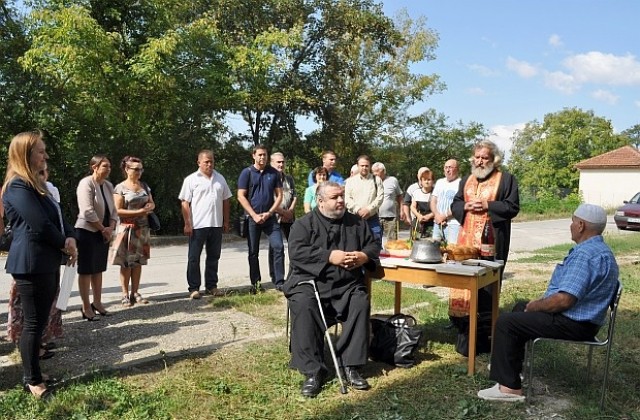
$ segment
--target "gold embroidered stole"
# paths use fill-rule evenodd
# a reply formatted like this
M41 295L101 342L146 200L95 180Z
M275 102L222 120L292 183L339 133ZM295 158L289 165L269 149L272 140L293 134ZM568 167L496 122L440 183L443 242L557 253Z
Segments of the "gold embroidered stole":
M489 177L481 182L474 176L470 175L464 187L464 201L466 202L477 199L491 201L495 201L502 175L501 171L495 170ZM478 249L480 248L482 232L486 221L488 217L488 212L477 213L469 210L466 214L458 239L458 244L464 246L472 246Z
M464 202L476 199L491 201L495 201L502 174L496 169L489 177L481 182L474 176L470 175L464 187ZM488 212L477 213L472 211L467 211L463 224L460 231L457 243L462 246L471 246L480 249L482 231L488 216ZM455 289L451 288L449 298L449 316L462 317L469 315L471 293L468 289Z

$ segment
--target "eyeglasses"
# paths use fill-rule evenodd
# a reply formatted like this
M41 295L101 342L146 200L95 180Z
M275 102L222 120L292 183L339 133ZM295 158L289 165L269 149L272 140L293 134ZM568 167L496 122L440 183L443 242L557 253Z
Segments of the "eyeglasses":
M127 169L132 170L136 172L143 172L144 170L143 168L139 167L127 167Z

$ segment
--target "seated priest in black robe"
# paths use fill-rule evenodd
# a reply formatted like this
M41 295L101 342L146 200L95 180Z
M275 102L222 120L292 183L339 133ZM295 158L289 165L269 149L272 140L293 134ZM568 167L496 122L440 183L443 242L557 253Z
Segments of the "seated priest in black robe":
M374 269L378 261L380 247L366 222L358 216L345 212L344 188L333 182L323 182L316 191L317 207L293 224L289 239L290 273L283 290L289 301L292 322L291 333L291 367L298 370L306 377L301 389L302 396L315 397L321 390L327 371L324 359L324 327L312 284L302 282L314 281L317 286L327 321L333 320L342 323L342 331L336 345L336 351L339 362L344 368L346 383L356 389L369 389L369 384L361 375L358 369L366 364L367 358L370 307L367 289L364 280L364 269Z

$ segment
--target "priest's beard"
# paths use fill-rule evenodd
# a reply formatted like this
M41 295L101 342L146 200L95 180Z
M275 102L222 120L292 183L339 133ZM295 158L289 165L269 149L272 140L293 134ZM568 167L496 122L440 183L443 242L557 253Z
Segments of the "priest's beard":
M476 166L472 163L472 174L478 179L482 179L480 180L487 178L493 171L495 167L492 161L491 163L490 163L486 163L488 164L484 167L480 167Z

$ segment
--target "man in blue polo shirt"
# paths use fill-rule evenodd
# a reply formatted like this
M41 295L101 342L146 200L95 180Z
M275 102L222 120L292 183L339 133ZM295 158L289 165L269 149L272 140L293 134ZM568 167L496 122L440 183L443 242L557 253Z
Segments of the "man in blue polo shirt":
M344 185L344 178L335 170L337 158L336 154L330 150L325 150L322 154L322 166L327 169L328 175L327 181L335 182L341 185ZM313 170L308 174L308 185L310 186L315 184L315 180Z
M275 215L283 199L282 185L278 171L271 166L267 166L268 158L268 152L266 146L258 145L253 148L254 164L243 170L239 176L237 198L249 218L247 239L249 252L248 259L250 271L251 293L256 293L264 290L261 285L261 275L258 257L259 253L259 245L262 232L267 235L270 247L273 252L273 266L275 287L284 283L284 246L280 226Z
M607 215L602 207L590 204L581 204L574 213L570 227L571 238L577 245L570 250L564 261L556 266L547 289L543 297L521 305L520 311L501 314L497 320L491 358L490 378L498 382L495 386L478 392L479 397L486 400L515 402L524 400L520 375L523 363L525 346L528 341L539 337L554 338L579 341L592 340L605 321L607 309L618 287L618 266L612 252L601 235L607 224Z

